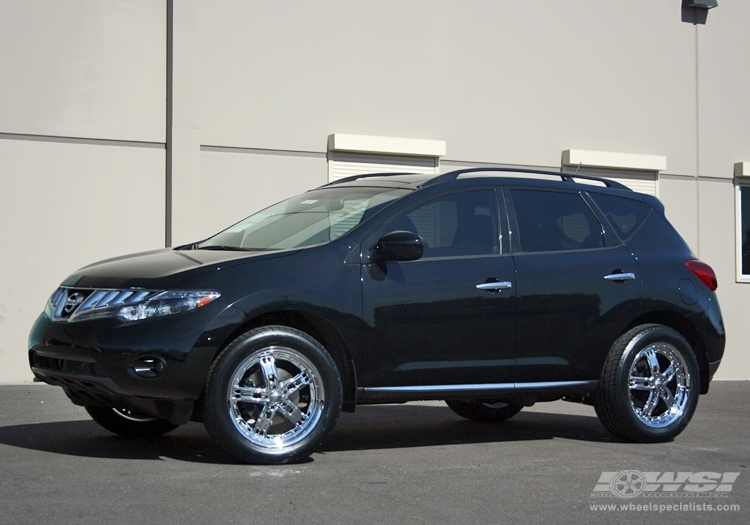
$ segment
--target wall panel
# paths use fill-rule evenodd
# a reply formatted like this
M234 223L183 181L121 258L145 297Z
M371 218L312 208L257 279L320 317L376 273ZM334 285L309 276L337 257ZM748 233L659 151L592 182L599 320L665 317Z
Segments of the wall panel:
M51 294L64 278L82 266L102 259L133 252L163 247L164 215L164 149L93 145L14 140L0 140L1 175L0 180L0 220L3 225L3 245L0 265L0 382L31 380L26 349L29 330Z
M0 101L0 133L7 133L165 142L166 88L166 0L122 0L117 2L94 0L4 0L0 4Z

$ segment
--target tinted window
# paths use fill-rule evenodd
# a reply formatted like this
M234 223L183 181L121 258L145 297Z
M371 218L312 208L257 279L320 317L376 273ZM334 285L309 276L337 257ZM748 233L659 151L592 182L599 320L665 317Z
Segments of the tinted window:
M575 193L562 193L543 191L512 190L511 194L518 223L518 232L521 250L528 252L586 249L604 246L601 226L581 196Z
M625 198L602 194L590 193L590 195L608 219L615 229L619 237L624 240L628 238L640 225L648 215L651 209L646 203Z
M739 186L740 198L740 227L741 247L741 265L740 274L744 277L750 276L750 186Z
M442 197L419 207L394 221L387 229L412 231L421 236L425 244L424 258L493 254L499 253L499 236L494 191L479 191L460 193Z

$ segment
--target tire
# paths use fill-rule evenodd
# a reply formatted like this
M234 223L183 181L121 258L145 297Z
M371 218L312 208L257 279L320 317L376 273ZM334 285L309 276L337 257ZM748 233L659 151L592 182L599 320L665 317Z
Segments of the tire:
M502 402L496 402L488 400L446 400L447 406L457 414L465 418L476 421L486 423L496 423L504 421L519 413L523 407L522 405Z
M108 430L123 437L137 439L158 438L180 426L170 423L169 420L140 415L127 409L108 407L86 406L84 407L89 414L99 425Z
M294 462L306 458L326 440L335 426L341 411L343 395L340 375L333 359L318 341L298 330L282 326L266 326L249 331L229 344L212 365L208 373L204 423L209 433L220 446L235 458L248 463L272 464Z
M613 345L603 367L599 385L593 396L593 402L597 415L604 426L614 435L624 440L634 442L658 442L669 441L682 432L689 422L696 408L700 389L700 377L696 356L689 343L676 331L666 326L655 324L645 324L632 329L620 337Z

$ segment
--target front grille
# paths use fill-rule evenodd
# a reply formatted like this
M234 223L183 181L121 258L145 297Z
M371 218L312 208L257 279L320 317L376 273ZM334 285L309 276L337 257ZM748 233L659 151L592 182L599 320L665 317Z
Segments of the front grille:
M87 318L94 317L98 314L103 314L106 310L115 308L124 305L140 303L156 295L158 291L138 289L92 289L67 287L63 286L57 289L50 297L47 308L50 317L56 320L74 321L82 317Z

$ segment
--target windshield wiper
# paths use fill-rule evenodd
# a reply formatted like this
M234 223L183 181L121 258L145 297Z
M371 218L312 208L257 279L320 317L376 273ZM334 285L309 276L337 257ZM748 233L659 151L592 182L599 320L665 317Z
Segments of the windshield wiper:
M220 245L209 245L205 246L195 246L194 249L213 250L239 251L249 251L245 248L237 247L236 246Z

